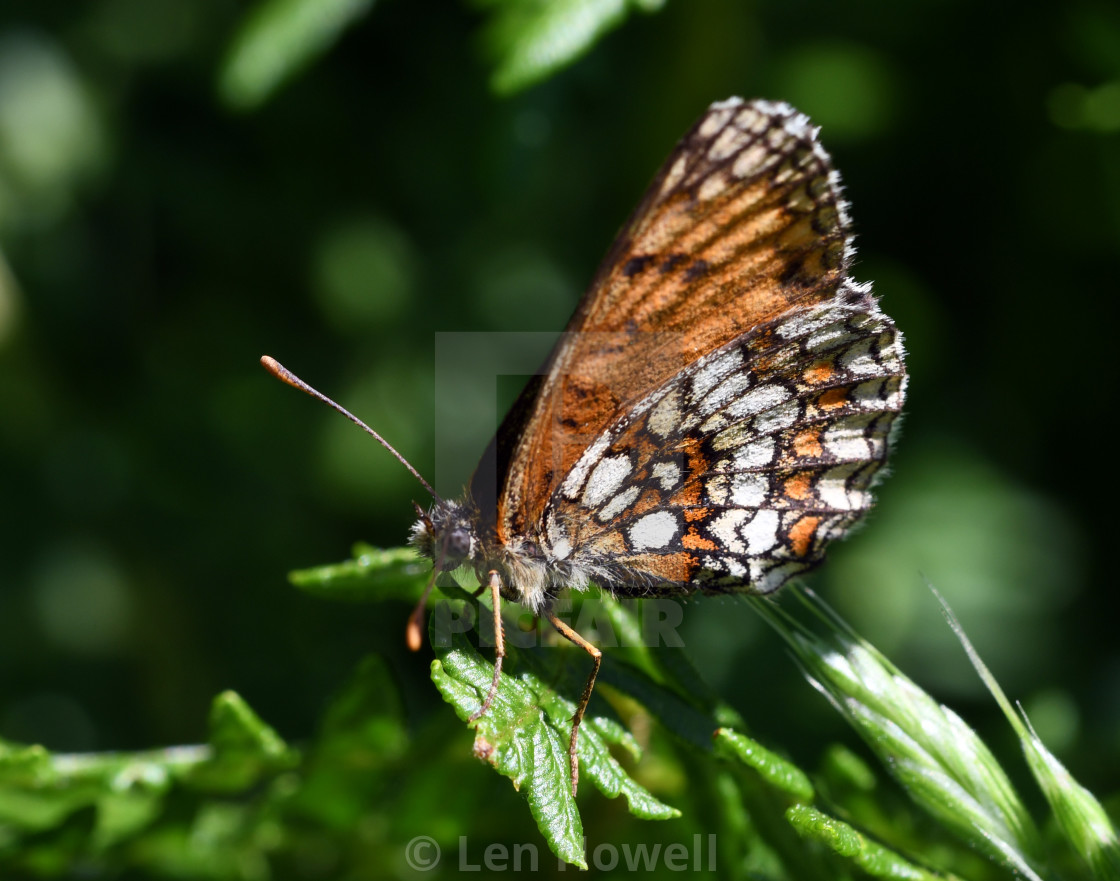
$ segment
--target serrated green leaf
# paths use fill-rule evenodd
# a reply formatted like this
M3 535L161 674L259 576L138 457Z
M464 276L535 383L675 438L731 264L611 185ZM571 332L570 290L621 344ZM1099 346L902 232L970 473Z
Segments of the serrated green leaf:
M555 854L574 865L585 867L582 824L575 800L571 795L568 759L569 724L577 706L564 692L580 693L581 684L562 674L565 657L559 652L550 652L547 665L538 655L508 645L501 685L489 710L475 722L475 753L507 778L525 795L535 821ZM628 775L608 749L610 744L619 744L636 754L638 744L596 701L585 716L578 741L581 781L590 781L609 798L624 795L632 814L649 819L666 819L679 815L676 810L660 802ZM463 721L468 720L488 693L494 669L463 632L439 632L440 621L447 621L438 614L432 618L432 640L438 658L432 664L432 679ZM551 687L559 679L560 689Z
M721 728L715 734L715 752L725 758L734 759L754 769L766 782L797 800L806 802L814 799L814 788L807 775L792 763L745 736L731 729Z
M183 747L138 753L53 754L40 746L20 747L4 743L0 747L0 822L33 833L61 827L74 812L84 809L93 810L95 820L90 839L92 848L105 848L142 830L158 815L164 797L177 776L186 773L209 758L211 753L208 747Z
M553 852L569 863L585 868L582 821L570 791L566 745L536 704L535 697L523 682L503 682L488 713L477 721L474 753L512 781L515 788L525 795L534 819ZM492 673L486 673L487 664L462 634L454 634L452 647L432 662L431 675L434 683L464 722L478 708L489 687Z
M369 10L374 0L264 0L245 16L228 50L219 74L218 92L228 106L239 109L250 109L263 103L281 84L322 54L337 40L345 29Z
M618 720L601 712L593 713L589 711L580 729L578 746L581 779L590 779L603 794L611 799L621 794L627 798L629 812L644 819L668 819L680 816L678 811L660 802L630 777L611 753L608 745L621 745L635 759L639 759L641 752L637 742ZM537 689L535 692L553 727L563 737L564 751L564 768L568 766L567 747L571 723L577 708L576 702L551 689ZM531 656L523 661L532 668L539 682L552 681L537 660Z
M495 69L491 77L491 87L500 94L511 94L539 81L586 53L603 35L621 24L633 8L649 13L663 6L664 0L518 0L512 1L492 4L496 9L485 33L485 45L495 61Z
M76 779L59 771L50 752L38 745L26 746L3 744L0 748L0 820L23 830L35 831L53 828L65 822L66 818L74 812L95 802L99 792L97 783L86 778Z

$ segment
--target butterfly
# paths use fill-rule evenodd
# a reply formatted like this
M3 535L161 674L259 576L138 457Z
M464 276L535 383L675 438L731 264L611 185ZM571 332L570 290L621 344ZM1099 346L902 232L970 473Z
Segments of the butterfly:
M868 511L904 399L907 380L901 334L875 301L869 286L851 280L852 234L838 175L808 118L785 103L734 98L713 104L676 146L615 241L547 362L520 395L487 448L462 500L444 500L375 431L266 357L265 366L289 383L324 399L372 434L412 471L434 498L430 509L419 508L410 543L433 562L433 576L409 625L409 643L417 648L425 600L437 573L470 565L492 600L496 657L493 680L471 721L486 713L500 688L504 643L500 612L503 599L525 606L590 655L592 667L572 721L568 752L572 793L578 785L578 731L596 680L603 653L553 613L560 593L596 585L619 598L743 592L765 594L821 563L827 543L845 534Z

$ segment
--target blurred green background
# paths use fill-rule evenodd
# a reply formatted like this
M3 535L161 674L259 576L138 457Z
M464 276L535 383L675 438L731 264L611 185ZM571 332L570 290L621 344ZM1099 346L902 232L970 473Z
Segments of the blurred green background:
M7 1L0 14L0 738L69 751L132 749L202 740L210 698L232 687L289 740L310 736L327 696L371 649L387 653L414 724L445 717L451 748L469 753L470 739L428 681L429 654L408 655L403 639L407 605L338 606L303 596L284 581L289 570L346 558L353 541L401 545L423 492L400 466L346 421L269 379L256 360L268 352L368 420L426 475L434 474L435 433L456 430L435 409L435 333L453 331L555 331L562 327L610 241L675 141L710 102L733 94L787 100L812 117L844 178L858 235L857 279L870 281L907 337L912 378L906 420L877 509L810 582L896 663L1012 755L1017 748L942 620L923 576L945 594L996 675L1078 779L1102 796L1120 788L1120 671L1114 567L1116 476L1110 462L1120 233L1120 6L1087 0L1035 6L677 0L645 4L571 65L534 84L519 82L509 34L517 32L516 3L332 2L340 20L319 24L324 50L269 92L268 52L256 68L245 47L260 24L230 0L109 0L48 4ZM756 736L810 763L832 739L855 741L753 614L735 601L700 600L687 607L684 638L706 678L744 714ZM524 821L521 801L497 778L492 810Z

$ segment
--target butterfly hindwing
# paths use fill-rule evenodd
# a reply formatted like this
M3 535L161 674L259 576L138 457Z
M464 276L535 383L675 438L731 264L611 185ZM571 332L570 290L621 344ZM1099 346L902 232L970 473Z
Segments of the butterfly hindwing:
M886 457L890 428L901 407L904 387L901 341L893 325L876 307L866 290L851 287L846 301L800 310L758 328L699 361L629 410L589 445L552 499L541 523L549 554L588 571L617 593L641 595L665 591L774 590L790 577L819 563L827 542L849 529L870 506L869 487Z

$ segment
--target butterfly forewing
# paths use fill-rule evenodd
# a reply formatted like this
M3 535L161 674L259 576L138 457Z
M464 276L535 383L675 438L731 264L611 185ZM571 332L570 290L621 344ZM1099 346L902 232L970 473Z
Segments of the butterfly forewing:
M473 486L476 497L497 497L496 538L504 544L541 526L548 501L593 441L633 404L667 383L697 360L789 310L834 299L845 276L848 248L847 222L836 176L807 119L784 104L732 100L714 105L678 145L616 241L542 374L501 429L495 468L480 470L481 482L496 480L495 487Z

